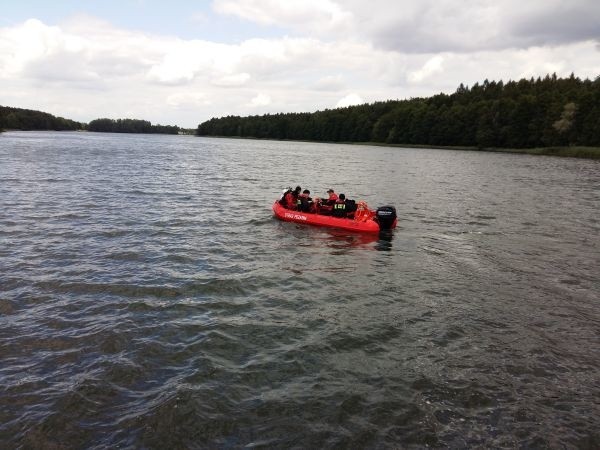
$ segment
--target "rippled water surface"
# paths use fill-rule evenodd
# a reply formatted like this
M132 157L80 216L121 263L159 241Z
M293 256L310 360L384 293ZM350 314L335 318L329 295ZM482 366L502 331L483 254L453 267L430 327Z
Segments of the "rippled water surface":
M0 448L170 448L493 447L565 447L596 448L600 447L600 163L592 161L507 154L161 136L66 133L9 132L0 135ZM329 186L374 206L393 203L398 208L399 226L392 236L368 236L279 222L272 217L271 203L283 187L299 184L322 197Z

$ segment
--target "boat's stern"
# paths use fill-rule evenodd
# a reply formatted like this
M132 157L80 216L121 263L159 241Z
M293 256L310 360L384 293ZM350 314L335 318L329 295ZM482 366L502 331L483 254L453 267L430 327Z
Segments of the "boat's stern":
M376 209L375 219L379 226L380 230L390 230L396 227L397 221L397 215L395 207L391 206L383 206Z

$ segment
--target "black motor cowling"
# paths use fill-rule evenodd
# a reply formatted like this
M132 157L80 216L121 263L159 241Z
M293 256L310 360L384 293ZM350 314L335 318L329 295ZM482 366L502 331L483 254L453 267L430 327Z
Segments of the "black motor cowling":
M376 219L378 223L381 230L391 230L397 218L396 209L392 206L383 206L376 209Z

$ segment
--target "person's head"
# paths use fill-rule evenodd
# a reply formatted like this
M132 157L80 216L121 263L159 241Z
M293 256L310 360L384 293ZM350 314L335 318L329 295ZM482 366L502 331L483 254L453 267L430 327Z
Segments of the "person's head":
M340 195L339 193L339 199L341 200L345 200L345 194L341 193Z
M327 190L327 193L330 194L334 193L334 190L330 188L330 189Z
M295 191L296 193L300 193L302 189L301 190L301 186L296 186Z
M303 194L305 194L309 195L310 193L311 192L307 189L306 188L303 192Z

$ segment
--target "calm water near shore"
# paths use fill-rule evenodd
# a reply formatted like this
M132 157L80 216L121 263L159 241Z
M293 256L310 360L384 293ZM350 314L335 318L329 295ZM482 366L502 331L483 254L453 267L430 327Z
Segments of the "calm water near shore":
M0 448L287 448L508 447L599 448L600 438L600 161L494 153L167 136L36 132L6 132L0 136ZM299 184L324 197L329 186L371 206L395 204L400 224L392 236L369 236L279 222L272 217L271 204L284 187Z

